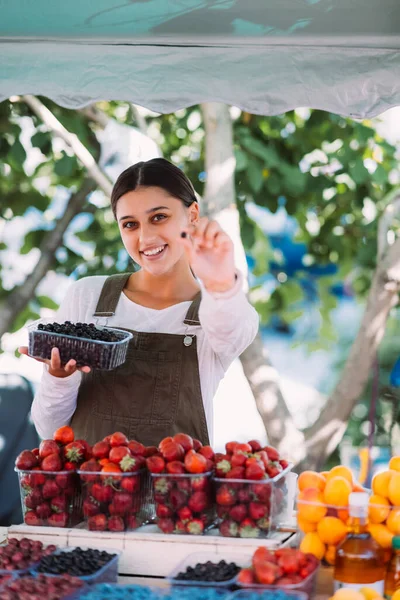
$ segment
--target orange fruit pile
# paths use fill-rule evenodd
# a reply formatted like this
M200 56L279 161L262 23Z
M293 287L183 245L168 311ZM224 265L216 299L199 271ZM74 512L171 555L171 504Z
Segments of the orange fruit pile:
M389 469L376 474L372 481L372 493L369 504L369 519L370 523L369 528L371 534L374 538L383 548L387 549L391 548L392 539L394 535L400 535L400 456L391 457L389 464Z

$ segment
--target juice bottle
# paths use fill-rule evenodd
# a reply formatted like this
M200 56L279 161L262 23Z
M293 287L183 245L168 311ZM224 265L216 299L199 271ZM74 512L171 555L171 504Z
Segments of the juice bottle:
M388 566L385 582L385 597L390 599L396 590L400 588L400 536L394 536L392 539L393 556Z
M361 492L354 492L349 495L349 510L350 520L349 531L346 537L337 549L334 572L334 592L343 587L358 589L362 587L369 587L374 589L382 596L384 592L384 584L386 569L383 551L368 531L368 507L369 497L367 493Z

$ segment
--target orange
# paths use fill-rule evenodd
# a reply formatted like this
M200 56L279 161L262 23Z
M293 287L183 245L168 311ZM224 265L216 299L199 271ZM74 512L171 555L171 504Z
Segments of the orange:
M351 471L348 467L342 466L334 466L327 475L327 482L328 482L332 479L338 477L342 477L348 480L348 481L352 486L353 484L353 475Z
M347 524L347 523L349 519L349 511L345 509L339 509L341 510L337 510L337 517Z
M392 539L394 535L385 525L381 524L369 524L369 530L372 536L379 545L384 548L392 548Z
M297 521L298 527L302 532L307 533L314 531L316 531L317 527L317 524L306 520L301 518L302 517L298 516Z
M388 488L388 497L390 501L393 506L400 506L400 472L394 472L390 480Z
M341 476L337 476L330 479L328 479L324 492L323 496L326 503L331 506L342 507L347 507L349 495L352 491L352 484L345 478Z
M326 550L324 557L325 560L328 564L333 565L335 564L336 550L336 546L332 545L329 545Z
M322 471L324 472L320 472L320 475L324 477L325 481L326 481L328 473L330 472L328 471Z
M386 498L388 497L388 489L390 481L394 471L386 470L388 471L383 471L375 475L372 480L372 486L373 493Z
M400 591L399 589L395 591L391 598L393 599L391 600L400 600Z
M320 560L324 557L325 551L325 546L321 540L316 532L311 532L306 534L301 542L300 546L300 550L305 553L310 553Z
M313 471L304 471L299 475L298 480L298 488L300 491L309 488L314 488L320 490L318 491L323 491L325 484L325 478L318 473Z
M335 517L327 516L320 521L317 526L317 532L322 542L328 545L337 545L343 540L347 533L347 528L345 524L339 519Z
M396 471L400 471L400 456L394 456L396 457L392 457L389 463L389 469L395 470Z
M379 524L385 521L389 515L390 511L390 504L387 499L376 494L373 494L369 500L369 518L371 523Z
M389 530L396 536L400 535L400 509L392 509L389 514L386 521L386 525Z
M326 514L327 508L324 504L324 498L321 492L312 488L308 488L299 492L297 501L298 515L300 518L313 523L318 523Z
M360 483L356 482L353 486L353 492L365 492L365 489Z

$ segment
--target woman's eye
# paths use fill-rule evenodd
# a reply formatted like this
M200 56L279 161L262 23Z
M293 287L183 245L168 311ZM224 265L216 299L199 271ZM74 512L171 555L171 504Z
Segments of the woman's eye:
M153 217L153 221L157 222L165 219L166 217L167 219L167 215L162 214L158 214Z
M131 221L130 221L123 223L123 228L133 229L136 225L136 223Z

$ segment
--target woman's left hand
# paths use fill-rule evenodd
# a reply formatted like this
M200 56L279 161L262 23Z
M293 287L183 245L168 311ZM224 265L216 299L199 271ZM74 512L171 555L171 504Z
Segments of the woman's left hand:
M207 218L203 217L196 223L183 232L187 236L181 238L181 242L187 253L191 267L195 274L203 283L206 289L211 292L222 292L227 291L233 288L235 284L235 273L234 250L233 243L231 239L222 229L216 221L211 221Z

